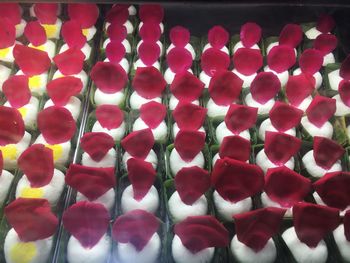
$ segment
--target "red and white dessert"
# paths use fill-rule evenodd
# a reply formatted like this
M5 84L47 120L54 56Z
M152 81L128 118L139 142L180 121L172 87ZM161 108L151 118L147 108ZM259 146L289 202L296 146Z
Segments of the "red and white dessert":
M162 51L157 42L149 41L142 41L139 46L137 50L138 50L138 59L134 62L133 67L134 70L137 70L138 68L149 67L153 67L157 69L159 71L161 70L160 65L160 61L161 51Z
M0 6L0 17L4 18L6 17L15 27L15 37L18 38L22 36L26 25L26 21L22 18L23 10L19 3L1 3Z
M13 50L16 44L21 44L20 42L16 41L16 29L14 25L4 16L4 17L0 19L0 33L2 37L1 36L0 43L0 61L6 62L9 63L13 63L14 59Z
M335 99L336 101L336 110L334 114L336 116L344 116L350 114L350 103L349 98L350 92L349 94L350 88L350 81L343 81L339 84L339 88L338 90L339 94L332 97L332 99Z
M336 25L335 21L332 16L331 16L327 14L322 14L318 19L316 26L315 26L311 28L307 31L305 33L306 38L312 40L316 39L319 35L324 34L330 34L330 33L334 28Z
M190 32L187 28L180 26L176 26L170 29L169 36L171 43L166 51L167 55L173 48L178 47L184 48L191 53L192 59L193 61L196 57L196 53L193 47L190 42Z
M145 22L146 23L153 23L157 25L160 29L161 30L161 34L163 34L164 30L164 24L162 23L164 16L164 9L161 5L157 4L144 4L139 6L139 17L141 21L139 25L139 32L140 32Z
M332 52L336 49L338 42L337 37L334 35L326 33L323 33L316 38L313 43L313 48L319 50L323 55L323 66L327 66L328 64L335 63L335 58L333 53Z
M315 89L314 86L314 78L305 74L302 74L294 76L289 76L288 80L285 87L285 91L286 97L289 103L290 104L299 109L305 111L309 106L313 99L312 94Z
M166 60L168 67L165 72L164 74L164 78L168 84L171 84L177 74L188 71L188 72L193 74L193 72L191 68L192 66L192 56L190 52L186 49L183 47L174 47L168 52L166 56Z
M110 42L116 42L121 43L125 50L126 55L127 54L131 54L132 51L130 42L129 41L127 38L127 28L126 30L125 26L121 25L118 23L113 23L108 27L107 31L107 35L108 37L103 43L103 48L106 48Z
M127 34L132 34L134 31L134 26L130 20L129 21L129 16L134 15L136 15L136 10L134 6L126 4L114 4L111 9L109 9L106 15L106 22L104 26L105 31L109 32L108 31L111 25L113 26L116 25L121 26L126 29L125 30Z
M8 79L11 74L11 69L9 67L2 65L0 65L0 91L2 91L3 85L4 82Z
M345 80L346 81L350 80L350 55L348 55L341 64L339 69L332 71L329 74L328 72L328 77L329 85L332 90L338 90L341 82Z
M128 60L125 58L126 50L122 43L121 42L112 40L112 41L108 43L105 49L106 55L106 59L103 61L107 62L111 62L114 64L120 65L124 70L127 73L129 73L129 68L130 66Z
M7 197L14 178L14 175L8 171L4 169L4 162L2 153L0 150L0 206L2 206L6 200L6 196Z
M240 31L240 41L235 44L232 51L233 55L239 48L248 48L253 49L260 50L258 44L261 38L262 31L261 27L257 24L252 22L248 22L241 26Z

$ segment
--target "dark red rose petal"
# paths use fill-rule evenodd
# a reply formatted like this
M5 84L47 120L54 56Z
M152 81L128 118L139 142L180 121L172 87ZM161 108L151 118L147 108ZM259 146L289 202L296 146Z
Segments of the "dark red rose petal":
M176 190L178 193L182 201L187 205L193 205L210 187L210 179L209 172L199 167L194 166L192 167L187 167L183 168L176 174L174 182Z
M116 185L116 180L115 171L113 167L104 168L98 167L89 167L76 164L71 164L68 169L65 178L66 184L70 186L74 189L83 194L89 201L93 201L102 196Z
M42 144L34 144L25 150L20 156L18 160L18 166L27 177L30 183L30 186L35 188L42 187L50 183L52 179L54 172L54 166L53 151L49 148L46 147Z
M339 210L325 206L302 202L294 205L293 210L293 217L294 227L297 235L300 241L304 243L311 248L315 248L318 244L325 236L333 231L340 223Z
M87 28L94 26L98 18L99 14L99 10L97 4L93 3L69 3L68 6L68 14L70 19L78 21L84 29Z
M180 129L195 130L195 131L199 129L203 126L206 116L207 112L207 109L197 105L187 102L179 102L177 106L173 112L172 113L174 119L179 128Z
M19 4L20 3L0 3L0 17L9 19L10 21L13 25L17 25L20 24L22 17L21 12L21 8Z
M272 108L269 113L270 119L272 124L278 131L283 132L284 132L295 127L300 124L301 119L303 115L303 111L298 109L291 105L277 101Z
M285 71L292 67L295 63L296 62L296 58L294 50L292 47L285 45L278 45L273 47L270 51L267 56L267 63L269 67L269 68L278 73L284 72Z
M38 127L40 132L41 132L47 143L52 144L58 144L66 142L72 139L76 131L76 124L73 118L71 113L65 108L56 106L51 106L41 111L38 115Z
M253 74L257 72L263 65L263 58L259 50L247 48L240 48L234 53L233 57L233 61L235 69L240 73L248 76Z
M205 84L199 80L196 76L191 73L187 71L185 71L176 74L170 86L170 90L171 92L178 100L183 101L191 102L198 99L201 95L204 88Z
M232 104L229 109L226 115L224 120L227 127L232 133L237 134L241 133L241 132L250 128L256 123L257 117L257 113L258 109L244 105Z
M313 155L317 165L327 170L331 168L334 164L336 162L341 158L345 152L345 149L335 141L332 140L327 138L316 136L314 137L313 150Z
M301 146L301 140L298 138L284 133L276 132L265 132L265 142L264 149L265 153L271 162L279 166L284 164L298 152Z
M162 22L164 15L164 10L162 6L158 4L144 4L140 6L139 11L139 17L142 22L153 22L158 23L158 24Z
M321 52L315 49L307 49L302 53L299 59L299 64L300 68L303 73L312 75L319 71L322 66L323 62L323 56Z
M279 40L279 44L281 45L285 45L295 48L299 45L302 40L303 36L303 32L301 26L296 24L286 24L280 33Z
M336 110L336 101L337 100L318 95L312 101L306 110L306 114L309 121L317 127L320 128L333 116Z
M185 47L190 41L190 32L187 28L180 26L174 26L170 31L169 36L172 43L175 47Z
M51 212L51 208L49 203L46 199L30 198L17 198L11 203L5 207L5 215L9 223L15 230L19 237L22 242L30 242L39 240L47 238L52 236L56 232L58 224L58 220L55 215Z
M210 247L226 247L229 243L229 239L228 232L224 226L213 216L209 215L205 215L203 216L190 216L181 222L174 226L174 233L180 238L183 245L194 254L203 250Z
M68 46L70 48L76 47L76 48L80 49L85 45L87 40L85 36L84 36L82 32L82 28L78 21L74 20L69 20L63 24L61 31L62 36L65 42Z
M230 62L230 60L229 55L224 52L214 48L208 48L207 50L203 52L201 59L201 67L204 72L209 76L213 76L214 75L216 71L225 70L227 70L229 66Z
M242 137L235 135L231 136L225 136L220 146L219 153L220 158L222 159L226 157L244 162L245 162L249 159L251 146L250 141Z
M143 63L147 66L151 66L159 59L160 53L160 48L158 44L154 42L147 41L143 41L141 45L139 46L138 53L139 57Z
M74 204L65 211L62 218L65 229L78 240L84 248L89 249L94 247L100 240L107 231L109 224L110 219L110 215L108 211L102 204L94 203L86 201L82 201Z
M149 191L152 185L154 184L156 176L156 172L153 167L151 163L138 159L134 158L130 158L127 162L128 172L128 177L132 185L135 200L140 201L144 198Z
M176 150L184 161L188 162L192 161L199 152L203 149L205 142L205 134L202 132L190 130L180 130L177 135L174 141L174 146Z
M154 144L154 138L151 129L145 129L141 130L132 132L124 138L121 142L121 144L125 151L129 153L132 157L135 157L140 158L144 160L147 156L152 148Z
M161 34L161 29L158 23L154 22L146 22L148 23L143 23L142 27L140 28L139 35L143 41L145 41L155 43L160 39L162 32Z
M289 76L288 80L286 84L286 96L290 104L291 104L296 107L300 105L304 99L310 95L311 95L314 90L314 85L315 81L313 77L305 74L302 74L294 76Z
M117 25L123 25L127 20L129 16L128 8L126 6L122 5L113 5L111 9L107 12L106 17L106 21L112 25L114 24Z
M213 48L220 49L224 47L227 43L229 39L229 34L226 29L225 29L221 26L215 26L211 28L208 33L208 41Z
M261 27L257 24L255 23L249 22L242 25L242 26L240 30L240 38L242 43L244 47L249 48L256 44L260 41L262 31Z
M128 81L127 75L125 71L119 64L115 64L110 62L97 62L93 67L90 73L91 78L95 84L101 91L105 93L110 94L122 91L126 85Z
M4 93L11 106L15 108L20 108L29 103L30 100L32 95L28 84L29 80L27 76L23 75L14 75L10 77L3 83L2 90Z
M125 26L116 23L112 23L107 29L107 34L111 41L114 41L121 42L126 39L127 35L127 30Z
M124 46L121 42L115 41L111 41L106 47L106 56L110 62L117 64L124 58L126 51Z
M344 229L344 233L346 237L347 241L349 241L350 239L350 210L347 210L347 211L343 219Z
M181 72L186 71L191 68L192 64L192 56L190 52L186 49L179 47L173 47L169 52L166 57L167 63L172 72L176 73L180 73Z
M338 91L341 98L344 104L350 107L350 81L344 80L345 81L341 81L340 85L339 83L339 87Z
M160 103L152 101L149 102L144 104L140 107L140 117L145 123L149 128L153 129L157 128L160 124L165 119L167 111L166 106Z
M223 198L228 201L235 203L240 201L244 199L255 195L262 191L264 184L264 176L263 172L259 166L236 160L228 158L218 159L215 164L211 176L211 184L220 195Z
M69 76L65 76L67 77L63 77L55 79L51 81L47 84L47 91L49 96L53 102L55 106L66 106L69 101L71 97L76 95L80 93L83 87L83 83L82 83L81 79L75 77Z
M235 229L237 236L238 240L254 250L257 253L261 251L266 245L270 238L276 235L280 230L284 215L287 210L273 207L267 207L239 214L233 216L235 225Z
M85 56L83 52L78 48L76 47L72 47L74 48L70 48L64 52L61 53L56 55L53 59L56 65L60 72L64 75L72 75L80 73L82 71L85 58Z
M231 71L216 71L216 72L211 79L209 85L209 92L210 96L217 105L229 105L239 100L239 97L242 89L243 81L235 74Z
M35 46L39 46L44 44L47 40L46 33L44 27L37 21L32 21L27 23L25 28L24 30L24 34L31 44Z
M335 21L332 16L331 16L327 14L322 14L319 18L317 22L316 29L323 33L328 33L332 31L336 24Z
M16 34L16 29L14 24L8 19L6 17L0 17L0 49L4 49L9 47L15 44Z
M34 7L34 11L35 15L38 19L41 24L55 24L57 20L57 16L59 5L58 3L35 3L33 9Z
M106 105L101 105L97 107L96 112L96 118L97 120L103 128L110 129L108 130L117 128L123 123L124 119L124 114L123 112L118 106L114 105L110 105L104 104Z
M95 161L98 162L102 160L106 155L110 149L114 147L114 141L112 137L106 133L102 132L89 132L84 134L80 140L80 145L84 152L88 153L91 158Z
M141 96L147 99L153 99L153 98L161 96L161 95L165 88L167 84L162 75L156 68L152 67L138 67L132 82L132 86L135 91Z
M277 203L281 206L286 208L290 208L295 204L301 201L310 193L311 189L311 183L309 179L284 166L273 168L268 169L265 178L265 183L264 190L270 199Z
M339 75L343 78L347 80L349 80L350 78L350 55L348 55L342 63L340 69Z
M326 55L330 53L337 47L338 41L336 36L331 34L321 34L315 39L313 43L313 47L317 50L318 50L324 55Z
M157 231L161 222L152 214L144 210L133 210L125 214L118 217L115 221L112 228L112 236L114 240L120 243L131 243L135 247L137 251L141 251L147 244L151 238Z
M25 127L24 122L21 115L17 109L9 107L1 106L0 107L0 146L3 146L9 144L15 144L19 142L23 137L25 132Z
M252 82L250 86L250 91L252 95L253 99L261 104L264 104L275 97L281 88L281 84L278 78L274 73L270 72L259 72Z

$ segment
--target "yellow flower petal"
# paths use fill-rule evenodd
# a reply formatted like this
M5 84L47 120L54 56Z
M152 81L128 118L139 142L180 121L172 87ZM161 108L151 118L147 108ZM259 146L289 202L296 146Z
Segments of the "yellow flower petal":
M10 48L3 48L5 49L0 49L0 58L3 59L7 56L10 51Z
M31 90L40 88L41 84L41 77L40 75L36 75L29 78L29 87Z
M47 38L54 38L56 35L58 28L55 24L51 25L52 24L43 24L42 26L44 27L46 34Z
M44 192L42 188L37 188L25 187L21 192L20 197L27 198L42 198L44 194Z
M46 144L45 146L51 149L52 149L53 153L54 161L56 161L61 158L63 153L63 149L61 145L59 144L52 145Z
M13 263L30 263L37 254L37 251L36 246L34 242L21 242L16 244L11 248L10 253L10 257Z
M27 108L23 107L19 108L18 109L18 110L20 113L23 119L24 118L25 118L27 114Z
M6 159L12 160L16 160L17 156L17 149L15 145L13 144L8 144L10 145L0 146L0 150L2 151L3 158Z

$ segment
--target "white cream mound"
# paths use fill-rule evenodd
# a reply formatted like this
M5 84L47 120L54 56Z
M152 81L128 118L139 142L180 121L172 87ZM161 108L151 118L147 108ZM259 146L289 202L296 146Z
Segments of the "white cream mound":
M210 98L208 101L206 108L208 109L207 114L208 116L212 118L225 116L229 109L230 105L218 105Z
M329 138L332 138L333 132L333 127L331 123L329 122L325 122L321 128L320 126L320 128L316 126L308 120L307 116L303 116L305 117L302 117L301 122L302 127L313 137L318 136Z
M232 72L238 76L242 81L243 79L243 83L242 88L246 88L250 87L250 86L252 82L255 78L257 75L257 73L254 73L250 75L245 75L239 72L235 69L233 69Z
M98 106L105 104L110 104L120 106L124 103L125 99L125 95L124 90L119 91L114 93L105 93L98 88L95 91L94 97L94 101L97 107Z
M338 249L343 259L347 261L347 262L350 261L350 243L346 238L345 234L344 233L344 226L345 225L341 224L333 231L333 235L337 246L338 246Z
M323 58L323 66L327 66L328 64L335 63L335 58L333 53L330 53L326 54Z
M175 77L176 73L174 72L169 68L167 68L164 74L164 78L167 83L170 84L172 83ZM189 73L193 74L193 72L191 68L186 71L191 72Z
M261 195L261 200L263 207L275 207L280 208L287 209L285 215L283 216L288 217L292 217L292 207L288 208L287 207L283 207L278 203L270 199L270 198L264 191Z
M147 103L153 101L160 103L162 102L162 98L160 97L156 97L151 99L147 99L141 96L136 92L133 92L130 97L130 105L131 109L140 109L140 108L142 105Z
M126 213L133 210L140 209L147 211L154 214L157 210L159 206L159 195L157 189L153 186L152 185L148 192L141 200L136 200L134 197L134 193L132 185L128 185L123 192L121 199L121 208L123 213Z
M4 203L10 189L10 187L14 178L14 175L11 173L5 170L2 170L0 177L0 205L1 207Z
M111 148L101 160L97 162L98 161L93 160L88 153L84 152L82 156L82 165L90 167L115 167L116 163L117 154L115 149L113 148Z
M343 116L349 114L350 114L350 107L349 107L345 104L344 103L341 98L340 95L336 95L331 98L336 100L336 109L335 116Z
M0 91L2 91L2 87L4 82L8 79L11 73L11 69L3 65L0 65Z
M86 196L79 192L77 192L76 201L77 202L84 201L88 201L90 202L104 205L105 207L108 211L112 211L115 201L115 192L113 188L111 188L105 193L96 199L97 200L90 201Z
M296 107L301 110L305 112L307 108L308 108L311 103L313 99L311 95L310 95L307 97L297 106Z
M188 162L187 162L181 158L181 157L175 148L171 151L170 158L170 168L173 175L176 175L178 171L185 167L189 167L196 166L202 168L204 167L205 163L205 161L204 156L202 152L199 152L194 158L194 159Z
M308 39L313 40L317 38L318 36L322 34L323 33L316 28L317 27L313 27L309 29L305 32L305 35Z
M268 131L274 132L278 132L278 131L272 124L270 119L269 118L265 120L261 123L261 124L259 128L259 138L264 141L265 141L265 133ZM296 137L296 132L295 128L292 128L288 130L283 133Z
M270 161L265 152L263 148L257 155L256 158L256 164L266 173L269 168L272 168L279 167L281 166L277 165ZM292 170L294 170L295 165L295 161L293 155L287 162L283 164L283 165Z
M56 48L56 44L52 41L51 40L47 40L43 45L38 46L34 46L31 44L28 45L28 47L34 48L47 52L47 54L51 60L52 60L55 55Z
M153 135L155 141L163 141L166 139L167 135L167 126L165 121L163 120L156 128L152 129L151 128ZM137 118L134 123L133 126L132 130L134 131L138 131L140 130L149 128L149 127L141 118Z
M225 137L234 135L227 127L225 122L223 120L217 127L215 132L216 136L216 140L217 139L220 145ZM249 131L250 130L245 130L238 134L235 135L237 135L248 140L252 139L251 138Z
M89 28L84 28L83 30L83 34L84 34L87 40L88 41L92 40L92 39L96 33L97 31L96 27L94 26L93 26Z
M120 141L123 137L125 133L126 127L124 120L118 128L109 129L102 127L99 121L97 120L94 124L92 128L92 132L102 132L106 133L112 137L115 141Z
M206 85L203 87L207 88L209 87L210 79L211 81L211 76L207 75L204 71L201 71L199 77L200 81L204 83Z
M63 106L66 109L71 113L74 120L77 121L81 111L81 103L80 99L74 96L72 96L69 100L67 104ZM54 105L53 101L50 99L45 103L44 108L45 109Z
M268 114L274 105L275 103L275 99L273 98L269 100L264 104L260 104L260 103L254 100L251 93L248 93L245 98L245 102L247 106L258 108L258 114L260 115L264 114Z
M21 19L20 23L16 25L15 24L16 32L16 38L18 38L22 36L27 23L26 22L24 19Z
M180 129L177 124L178 123L174 123L173 126L173 137L175 138L180 130ZM204 132L202 133L206 134L206 132L203 126L201 127L196 131Z
M179 100L172 94L171 93L170 98L168 104L169 110L174 110L177 106L179 102ZM193 101L192 100L191 104L198 105L199 105L199 101L198 99Z
M340 76L340 69L338 69L333 71L329 73L328 72L328 77L329 85L332 90L334 90L338 91L339 86L340 82L344 79Z
M137 68L148 67L146 64L145 65L141 59L137 59L134 63L133 66L133 68L136 72ZM150 66L152 66L156 68L156 69L160 71L161 70L160 67L160 63L159 61L155 61L153 65Z
M234 46L232 50L233 54L239 49L241 48L245 48L242 43L241 41L238 41ZM253 46L248 49L251 49L260 50L259 46L256 44L253 45Z
M311 176L316 177L321 177L325 175L326 173L340 171L342 170L341 163L341 161L339 160L333 164L333 166L328 170L325 169L317 165L313 155L313 150L312 150L308 152L302 157L302 162L307 171Z
M157 167L158 161L157 156L153 149L151 149L149 153L144 160L145 161L151 163L154 169L158 168ZM127 168L127 162L130 158L134 158L127 152L125 152L122 158L123 165Z
M280 73L275 72L274 70L270 69L268 65L264 67L264 71L267 72L271 72L275 74L278 78L281 84L281 87L284 87L286 84L289 78L289 74L288 70L286 70Z
M92 49L90 45L88 43L84 43L86 44L81 48L82 53L85 55L85 61L89 60L91 53ZM60 54L68 50L69 48L67 44L64 44L61 48L59 52L59 54Z
M13 51L15 44L22 44L17 41L11 46L6 48L0 49L0 61L6 62L13 63L15 59L14 60Z

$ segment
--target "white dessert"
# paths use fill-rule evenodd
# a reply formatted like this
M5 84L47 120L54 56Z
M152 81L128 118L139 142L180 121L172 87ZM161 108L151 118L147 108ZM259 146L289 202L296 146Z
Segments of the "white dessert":
M264 71L267 72L271 72L275 74L279 80L281 84L281 87L284 87L285 86L287 82L289 77L289 73L288 70L286 70L280 73L278 73L273 70L272 70L268 65L264 67Z
M333 164L333 166L329 169L327 170L317 165L313 155L313 150L312 150L308 152L302 157L302 162L307 171L311 176L319 178L325 175L326 173L340 171L342 170L341 163L341 161L339 160Z
M344 116L348 114L350 114L350 107L349 107L345 104L344 103L341 98L339 94L334 96L331 98L336 100L336 109L335 116Z
M277 165L270 161L265 152L263 148L257 155L256 158L256 164L266 173L269 168L273 168L282 166L282 163L281 165ZM295 166L295 162L294 157L291 157L287 162L283 164L283 165L292 170L293 170Z
M320 72L317 72L312 75L314 77L315 81L315 89L319 89L321 87L322 81L323 80L322 76ZM298 68L294 70L293 73L294 76L299 75L302 73L300 68Z
M328 138L332 138L333 132L333 127L331 123L329 122L325 122L321 128L320 126L320 128L316 126L308 120L307 116L303 116L305 117L302 117L301 122L302 127L313 137L315 136L319 136Z
M208 88L209 86L209 84L212 77L208 75L203 71L201 71L199 77L200 81L204 83L206 85L203 87Z
M258 114L262 115L263 114L268 114L271 109L274 105L275 103L275 99L273 98L269 100L264 104L260 104L260 103L254 100L251 93L248 93L245 98L245 102L247 106L258 108Z
M130 66L128 60L126 58L122 58L120 62L119 63L119 64L124 70L127 75L129 72ZM109 62L111 61L107 58L103 61L105 62Z
M168 106L170 110L174 110L177 106L179 102L179 100L172 94L171 93L170 98L168 104L169 104ZM198 105L199 105L199 100L197 99L193 101L192 100L191 104Z
M155 61L153 65L148 65L144 64L142 60L141 59L137 59L135 63L134 61L133 68L136 72L137 68L141 67L145 67L152 66L156 68L156 69L160 71L160 63L159 61Z
M296 107L301 110L305 112L307 108L308 108L311 103L313 99L311 95L308 96L297 106Z
M132 23L128 20L122 25L126 28L127 34L132 34L134 31L134 27ZM108 22L106 22L105 25L105 31L107 32L108 27L112 24Z
M208 109L207 114L209 117L213 118L223 116L225 116L229 109L230 105L217 105L212 98L210 98L207 103L207 104L206 108Z
M324 54L323 61L323 66L327 66L328 64L335 63L335 58L333 53L329 53L325 55Z
M209 43L207 43L203 48L202 53L204 53L207 49L212 48L213 48L211 44ZM225 46L224 46L219 50L227 54L229 54L229 51L227 47Z
M155 141L163 141L166 139L167 135L167 126L165 121L163 120L156 128L152 129L151 130ZM149 127L140 117L136 119L133 125L132 131L137 131L149 128Z
M82 52L85 56L85 61L89 60L91 53L92 48L91 47L88 43L85 43L83 47L81 49ZM64 44L60 49L59 54L60 54L68 50L69 48L70 47L66 44Z
M157 167L158 161L157 156L153 149L151 149L149 153L145 159L143 160L150 163L151 163L154 169L158 168ZM127 161L131 158L135 158L132 156L127 152L125 152L122 158L123 165L127 168Z
M350 243L346 238L345 234L344 233L344 226L345 225L341 224L333 231L333 236L339 251L343 259L348 262L349 260L350 262Z
M83 87L81 91L81 93L83 93L87 86L88 82L88 76L84 70L83 69L80 73L72 75L69 75L78 78L82 81L83 85ZM58 78L65 77L58 69L54 74L52 80L53 78L53 80Z
M114 209L115 199L115 190L112 188L105 193L96 199L97 200L90 201L86 196L79 192L77 192L76 201L77 202L84 201L88 201L94 203L100 204L104 206L108 211L112 211L113 207Z
M151 187L145 196L140 200L136 200L134 197L134 193L132 185L128 185L130 186L126 187L122 194L121 201L121 209L123 213L126 213L133 210L140 209L154 214L157 210L158 209L160 200L159 199L159 195L157 189L153 186L151 186Z
M313 194L313 196L317 204L327 206L327 204L325 204L317 192L315 191ZM341 210L340 211L340 216L344 216L348 209L349 211L350 207L350 206L347 206L345 209Z
M173 137L175 138L180 130L180 129L177 124L178 123L174 123L173 126ZM202 133L206 134L206 132L203 126L201 127L196 131L204 132Z
M8 194L13 180L14 179L14 175L11 173L5 170L2 170L2 172L0 176L0 206L2 206L3 205Z
M131 47L130 42L126 39L125 39L120 43L124 46L125 50L126 53L129 54L131 53ZM111 42L110 38L108 38L104 41L103 45L103 49L106 49L107 45Z
M82 32L85 37L86 37L87 41L93 40L92 39L96 33L97 31L96 27L94 26L91 27L82 29Z
M22 36L27 23L26 22L24 19L21 19L20 23L16 25L15 24L16 32L16 38L18 38Z
M164 25L161 21L159 24L160 30L161 28L161 32L163 35L164 31ZM143 22L141 21L138 28L138 30L139 32L142 26L143 26Z
M175 148L171 151L170 158L170 168L173 175L176 175L178 171L185 167L189 167L196 166L202 168L204 167L205 163L205 161L204 156L202 152L199 152L191 161L187 162L183 160Z
M236 53L237 50L241 48L245 48L242 43L241 41L240 41L236 43L233 48L232 51L233 54ZM259 46L256 44L254 44L254 45L249 48L251 49L260 50Z
M223 120L217 127L215 131L217 142L218 140L218 144L221 144L223 140L226 136L230 136L235 135L242 137L250 141L251 137L249 131L250 130L245 130L238 134L233 134L227 127L225 122Z
M322 34L323 33L316 28L317 27L313 27L309 29L305 32L305 35L309 40L313 40L317 38L318 36Z
M164 74L164 78L167 83L170 84L172 83L175 77L176 73L174 72L169 68L167 68ZM193 73L193 72L191 68L190 67L187 71L191 73L192 75Z
M242 81L243 79L243 83L242 88L246 88L250 87L251 84L257 75L257 73L252 73L254 74L248 75L249 76L243 74L239 72L235 69L233 69L232 72L238 76Z
M93 160L88 153L84 152L82 155L82 165L90 167L115 167L116 163L117 154L115 149L113 148L111 148L101 160L97 162L98 161Z
M16 41L15 42L12 46L6 48L0 49L0 61L7 62L11 63L14 62L13 50L16 44L21 44L20 42Z
M11 73L11 69L3 65L0 65L0 91L2 91L2 87L4 82L8 79Z
M280 208L287 209L284 216L287 217L292 217L292 207L288 208L287 207L283 207L278 203L270 199L270 198L264 191L261 195L261 200L263 207L275 207Z
M31 77L29 77L29 87L31 91L32 94L35 95L42 96L46 91L46 87L48 80L48 72L45 72L39 75L35 75ZM20 69L15 75L25 75Z
M266 131L277 132L279 131L272 125L270 118L269 120L269 118L265 120L260 124L259 131L259 138L263 141L265 141L265 135ZM294 128L292 128L288 130L283 133L293 136L296 136L296 129Z
M191 53L192 59L193 60L195 60L196 56L195 50L194 50L193 46L189 43L188 42L184 48ZM171 43L166 51L166 55L167 54L175 47L173 43Z
M28 47L34 48L39 50L47 52L48 55L51 60L55 56L56 46L54 42L50 40L47 40L44 44L39 46L35 46L31 44L28 44Z
M338 91L339 86L340 82L344 79L340 76L340 69L338 69L333 71L329 73L328 72L328 77L329 85L332 90L334 90Z
M98 88L96 88L94 95L94 99L96 106L107 104L117 105L119 106L123 104L125 100L125 95L124 90L118 91L114 93L106 93L101 90Z
M141 96L136 92L133 92L131 95L129 100L131 109L140 109L140 108L142 105L147 103L153 101L160 103L162 102L162 98L161 97L157 97L150 99L145 98Z
M92 132L102 132L106 133L112 137L115 141L120 141L123 137L125 133L126 127L124 120L118 128L109 129L102 127L99 121L97 119L92 128Z
M67 104L63 106L66 109L71 113L74 120L77 121L78 117L80 116L81 108L81 103L80 99L74 96L72 96L69 100ZM45 103L44 108L45 109L54 105L53 101L50 99Z

